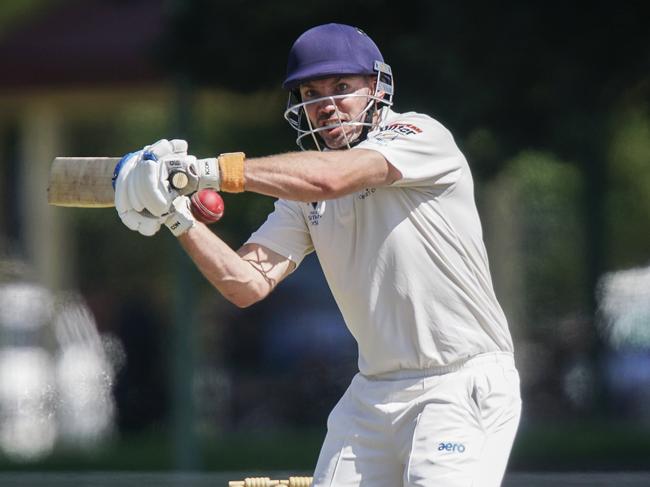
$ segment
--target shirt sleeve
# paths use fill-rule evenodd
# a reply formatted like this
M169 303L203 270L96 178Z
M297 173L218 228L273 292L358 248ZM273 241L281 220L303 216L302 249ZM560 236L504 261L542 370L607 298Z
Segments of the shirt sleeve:
M393 186L433 186L444 187L451 186L459 180L464 168L467 164L465 158L456 145L451 133L437 121L430 117L420 114L404 114L369 133L367 139L357 145L354 149L370 149L380 152L388 162L401 172L402 178L394 183Z
M314 250L310 234L302 212L295 202L291 202L279 199L275 203L275 208L258 230L251 235L246 243L253 243L261 245L291 260L298 266L305 256Z

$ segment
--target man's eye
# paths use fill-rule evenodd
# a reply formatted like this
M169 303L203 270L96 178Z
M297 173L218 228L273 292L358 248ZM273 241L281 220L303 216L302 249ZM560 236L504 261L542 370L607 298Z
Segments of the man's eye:
M339 93L343 93L348 91L349 87L350 86L346 83L339 83L337 86L337 90Z
M306 90L305 92L304 90L302 97L305 98L313 98L317 95L316 94L313 90Z

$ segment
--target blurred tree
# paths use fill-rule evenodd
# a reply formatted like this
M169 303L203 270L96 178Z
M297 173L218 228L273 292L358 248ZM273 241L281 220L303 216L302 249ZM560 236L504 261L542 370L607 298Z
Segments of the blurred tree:
M612 237L608 263L609 267L613 269L628 268L643 263L650 264L650 257L648 251L650 247L650 235L644 222L650 221L650 107L635 100L621 109L612 117L613 137L608 156L610 175L606 200L606 211L607 225Z
M586 287L584 267L580 259L584 248L584 224L580 217L579 196L582 190L582 181L578 169L567 163L556 159L552 154L526 151L510 161L505 171L515 199L515 206L523 227L519 236L519 251L523 256L523 283L527 307L526 314L531 331L560 321L583 307L587 301L585 295Z
M0 6L0 36L25 20L31 15L40 10L48 4L48 0L4 0Z

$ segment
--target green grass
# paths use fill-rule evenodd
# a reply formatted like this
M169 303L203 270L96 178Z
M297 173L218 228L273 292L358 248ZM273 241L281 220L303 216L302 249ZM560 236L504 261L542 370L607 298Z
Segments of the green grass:
M553 470L557 471L568 470L648 470L650 466L650 424L642 425L634 423L608 422L579 422L544 424L521 427L511 457L510 468L520 470Z
M217 437L204 438L198 442L195 463L197 469L217 471L236 470L309 470L314 467L324 432L295 432L270 433L230 434ZM127 436L112 441L97 449L60 448L46 458L35 462L25 463L13 461L5 457L0 457L0 470L59 471L92 471L96 470L147 471L172 470L177 466L172 442L169 436L157 433L143 435Z
M621 470L648 470L650 466L650 427L636 424L583 422L523 425L516 439L510 463L510 469L522 471ZM285 432L226 434L202 439L198 442L195 466L200 471L248 471L261 470L310 471L314 466L324 433L320 431L289 431ZM0 457L0 470L33 471L156 471L174 470L177 466L170 436L158 433L120 437L96 450L58 449L47 458L31 463L21 463Z

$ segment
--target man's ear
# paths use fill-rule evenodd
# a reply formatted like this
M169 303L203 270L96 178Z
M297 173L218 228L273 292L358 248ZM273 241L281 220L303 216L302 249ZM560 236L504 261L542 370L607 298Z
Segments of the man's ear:
M369 86L371 93L375 93L376 88L377 84L377 78L374 76L368 76L369 82ZM380 98L384 98L385 96L385 92L381 91L376 95Z
M369 83L371 91L374 92L376 88L377 82L377 78L374 76L368 76Z

